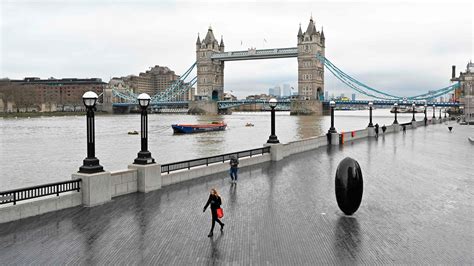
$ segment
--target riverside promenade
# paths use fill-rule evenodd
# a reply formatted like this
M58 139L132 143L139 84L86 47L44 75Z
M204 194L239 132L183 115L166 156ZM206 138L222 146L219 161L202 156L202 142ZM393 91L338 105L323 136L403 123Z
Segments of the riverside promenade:
M337 146L327 146L287 157L277 162L267 162L240 169L238 185L232 186L226 173L212 175L164 187L159 190L147 193L134 193L113 198L111 202L92 208L75 207L7 223L0 224L0 264L142 264L181 265L233 264L238 265L293 265L354 263L377 264L474 264L474 233L473 196L474 176L474 147L466 138L474 135L474 128L455 124L452 134L443 123L376 138L367 138ZM337 206L334 189L334 177L338 163L347 156L356 159L361 166L364 178L364 193L360 209L352 216L345 216ZM216 226L213 239L207 237L210 227L210 213L202 211L211 187L216 187L223 197L225 231L221 233Z

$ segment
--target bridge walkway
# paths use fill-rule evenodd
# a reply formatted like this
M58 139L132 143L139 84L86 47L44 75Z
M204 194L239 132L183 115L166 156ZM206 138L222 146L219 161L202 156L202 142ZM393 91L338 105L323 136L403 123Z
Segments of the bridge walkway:
M455 125L452 133L442 124L373 139L359 141L339 147L326 147L297 155L279 161L241 169L238 184L232 187L225 173L167 187L147 194L131 194L115 198L108 204L91 208L78 207L0 225L0 261L4 264L130 264L191 265L224 264L258 265L269 264L285 265L359 263L440 264L473 264L473 182L474 162L473 148L466 138L474 132L466 126ZM359 161L364 175L364 193L361 207L352 217L344 216L337 206L334 193L334 176L337 165L347 155ZM201 211L211 187L216 187L223 197L226 224L224 234L216 230L213 238L206 237L210 227L210 213Z

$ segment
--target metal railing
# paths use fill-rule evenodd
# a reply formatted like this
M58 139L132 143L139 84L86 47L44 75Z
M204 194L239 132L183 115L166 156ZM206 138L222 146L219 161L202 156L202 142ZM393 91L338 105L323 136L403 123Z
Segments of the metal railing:
M80 191L80 187L81 179L75 179L75 180L59 182L29 187L0 192L0 205L5 204L12 203L16 206L16 202L56 194L57 197L61 193L72 191Z
M190 169L194 167L205 165L208 166L209 164L221 162L223 163L226 161L230 160L231 156L235 156L237 158L251 157L255 155L262 155L266 153L270 153L270 147L265 147L261 148L242 151L220 155L190 160L161 165L161 173L171 173L169 172L185 169Z

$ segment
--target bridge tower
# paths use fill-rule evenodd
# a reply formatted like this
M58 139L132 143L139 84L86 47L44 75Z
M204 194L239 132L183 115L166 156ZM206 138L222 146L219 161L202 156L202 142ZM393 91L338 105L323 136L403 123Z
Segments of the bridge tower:
M197 96L203 96L215 101L223 99L224 61L210 59L214 53L220 53L224 52L224 45L222 36L219 44L214 35L211 27L210 26L205 37L201 42L199 34L196 43L197 78Z
M311 16L309 23L305 32L303 33L300 25L297 37L298 59L298 91L299 99L292 103L292 114L306 114L321 113L322 109L321 101L324 99L324 65L316 58L316 54L319 53L324 56L325 52L325 39L323 30L317 32L315 23Z
M297 37L298 41L298 94L306 98L319 100L323 100L324 90L324 66L315 56L318 52L324 56L325 50L325 39L323 30L317 32L312 16L306 30L303 34L300 26Z

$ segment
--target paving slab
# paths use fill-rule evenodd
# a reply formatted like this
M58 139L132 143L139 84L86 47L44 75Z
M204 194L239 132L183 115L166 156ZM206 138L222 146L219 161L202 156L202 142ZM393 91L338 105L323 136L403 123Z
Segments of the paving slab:
M146 194L136 193L113 198L112 202L92 208L76 207L8 223L0 224L0 264L93 264L224 265L228 264L245 265L374 264L474 264L474 216L473 211L474 147L466 138L474 135L474 128L454 125L453 133L449 132L446 125L441 124L384 136L369 140L360 140L340 146L330 146L295 155L278 162L270 162L241 169L238 184L232 187L226 174L212 175L163 188ZM346 216L338 209L334 189L334 177L338 163L347 156L356 159L361 166L364 178L364 192L361 206L353 216ZM209 189L214 187L222 194L226 228L223 233L216 229L213 238L207 237L210 227L210 212L203 213L202 208L207 199Z

